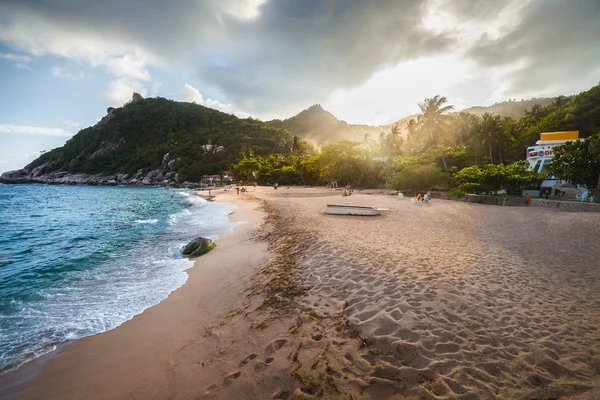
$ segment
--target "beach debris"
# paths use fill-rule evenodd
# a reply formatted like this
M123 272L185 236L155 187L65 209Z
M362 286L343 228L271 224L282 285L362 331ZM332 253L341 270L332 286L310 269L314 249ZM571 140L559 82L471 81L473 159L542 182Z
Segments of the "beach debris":
M197 237L190 242L182 249L182 254L191 258L200 256L207 253L211 250L216 247L216 243L209 239L201 237Z

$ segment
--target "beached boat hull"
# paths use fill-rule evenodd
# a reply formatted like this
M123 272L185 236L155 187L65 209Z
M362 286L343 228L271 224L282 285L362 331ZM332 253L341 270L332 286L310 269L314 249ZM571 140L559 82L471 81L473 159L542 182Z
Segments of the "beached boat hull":
M388 209L384 209L368 206L339 205L327 205L325 213L333 215L347 215L370 216L374 216L379 215L384 212L388 211Z

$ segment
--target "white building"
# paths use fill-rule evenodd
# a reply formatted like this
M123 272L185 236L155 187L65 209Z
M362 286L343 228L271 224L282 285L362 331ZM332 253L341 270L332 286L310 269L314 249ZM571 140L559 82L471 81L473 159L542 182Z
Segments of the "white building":
M534 170L539 173L543 172L545 167L552 162L554 155L553 147L572 141L581 141L585 139L579 139L579 131L565 131L561 132L550 132L540 133L540 139L533 145L527 146L527 155L526 159L529 164L529 168ZM557 191L568 196L566 197L580 197L585 190L581 190L573 185L568 184L564 181L560 181L554 177L549 177L542 182L541 187L542 195L546 190L550 194L557 195Z

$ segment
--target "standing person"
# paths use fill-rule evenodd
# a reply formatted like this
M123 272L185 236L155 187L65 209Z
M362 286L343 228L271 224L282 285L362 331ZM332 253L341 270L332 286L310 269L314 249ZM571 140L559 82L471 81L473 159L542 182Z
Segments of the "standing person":
M239 187L236 187L237 195L239 195L240 189Z
M531 204L531 197L529 193L530 192L526 192L525 199L525 205L528 206Z

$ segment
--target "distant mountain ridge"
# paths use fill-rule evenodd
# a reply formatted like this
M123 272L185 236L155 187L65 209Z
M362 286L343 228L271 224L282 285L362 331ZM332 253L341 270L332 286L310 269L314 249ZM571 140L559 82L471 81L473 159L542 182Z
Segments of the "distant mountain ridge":
M535 105L545 106L551 104L554 98L534 98L527 100L513 101L511 100L494 104L490 106L474 106L462 111L477 115L482 115L485 113L494 114L502 116L508 116L517 119L521 118L525 115L525 111L530 109Z
M285 120L276 119L264 122L269 126L286 129L290 133L301 137L318 147L343 140L363 141L366 133L369 139L376 140L381 132L388 133L396 125L402 135L407 135L409 120L417 118L417 114L410 115L399 120L383 126L375 126L359 124L350 124L342 120L337 119L332 113L325 110L320 104L316 104ZM487 106L474 106L462 111L477 115L482 115L487 113L519 119L525 115L525 111L530 109L535 105L545 106L552 103L553 98L534 98L527 100L515 101L511 100Z
M326 110L321 105L316 104L287 119L281 120L277 119L265 122L266 124L277 128L281 128L285 129L291 133L302 137L306 140L318 146L343 140L363 141L366 133L370 139L375 139L382 132L389 133L393 126L397 126L402 133L407 133L407 129L408 121L416 116L412 115L387 125L383 126L375 126L359 124L350 124L344 121L337 119L333 114Z

